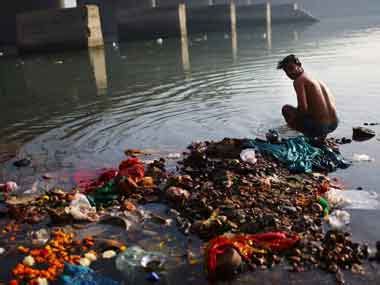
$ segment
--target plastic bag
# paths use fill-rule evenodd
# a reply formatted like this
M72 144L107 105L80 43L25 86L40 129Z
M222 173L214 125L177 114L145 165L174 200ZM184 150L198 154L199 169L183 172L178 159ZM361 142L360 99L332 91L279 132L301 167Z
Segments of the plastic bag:
M370 155L365 154L354 154L352 160L356 162L370 162L375 160L373 159L369 156Z
M160 271L164 268L166 261L166 257L164 254L157 252L148 252L137 246L134 246L129 248L125 251L119 254L116 259L116 267L123 275L126 279L126 284L147 284L147 280L148 276L147 272Z
M356 209L373 210L380 209L380 202L378 199L378 194L374 192L363 191L353 190L341 190L330 188L330 190L325 193L325 197L329 202L332 208Z
M96 208L91 206L90 202L84 194L76 193L74 197L74 200L71 201L70 206L65 209L67 213L72 215L72 217L76 220L89 221L94 222L99 220L99 217L96 212Z
M240 153L240 157L242 161L247 162L251 164L255 164L257 161L255 150L250 148L249 149L245 149Z
M120 283L107 277L102 276L96 273L91 269L86 267L68 264L66 262L63 275L61 275L60 280L60 284L65 285L117 285Z
M350 223L350 215L347 211L341 210L336 210L331 214L329 215L328 220L329 223L333 230L340 230Z
M3 184L0 184L0 192L3 192L1 191L8 193L12 192L17 191L18 187L17 183L12 181L9 181Z

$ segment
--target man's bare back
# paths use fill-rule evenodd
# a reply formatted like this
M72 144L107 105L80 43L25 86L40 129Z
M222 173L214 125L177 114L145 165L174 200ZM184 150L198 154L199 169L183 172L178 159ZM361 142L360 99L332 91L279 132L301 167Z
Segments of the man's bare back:
M310 137L326 138L327 134L335 130L338 124L338 120L335 103L335 100L331 92L325 84L313 78L304 72L302 65L296 56L292 55L289 55L279 62L277 69L283 69L288 77L294 81L293 85L295 89L297 98L298 106L294 107L286 104L282 109L283 116L290 127L299 131Z
M337 120L335 100L327 86L323 83L313 78L304 72L304 73L297 78L294 82L294 86L299 85L303 86L305 93L307 107L306 111L306 115L310 116L314 121L327 124L336 122Z

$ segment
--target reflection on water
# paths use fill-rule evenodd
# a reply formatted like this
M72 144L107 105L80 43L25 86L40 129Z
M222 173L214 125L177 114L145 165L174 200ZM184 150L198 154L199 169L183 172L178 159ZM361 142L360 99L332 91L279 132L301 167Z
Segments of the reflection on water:
M254 27L227 34L211 34L179 39L166 39L160 44L155 41L127 43L94 50L30 56L23 58L2 58L0 62L0 89L2 110L0 124L1 133L0 144L29 142L23 149L23 153L48 156L57 152L65 153L60 158L74 165L88 161L113 164L120 159L124 147L132 147L164 149L181 149L193 140L216 139L228 136L234 137L261 136L268 128L282 126L281 106L286 103L295 103L291 82L280 72L275 69L277 61L290 52L299 54L307 70L326 81L336 95L342 124L338 130L338 134L349 135L351 126L368 121L376 121L378 99L379 57L375 56L379 47L380 29L376 19L357 19L351 22L329 20L310 26L282 26ZM365 99L357 100L358 93Z

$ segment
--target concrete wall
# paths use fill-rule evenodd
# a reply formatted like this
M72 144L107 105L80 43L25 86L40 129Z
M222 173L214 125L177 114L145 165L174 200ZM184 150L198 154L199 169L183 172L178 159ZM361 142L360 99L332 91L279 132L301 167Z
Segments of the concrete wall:
M0 45L14 45L16 41L16 14L28 11L39 10L44 9L55 8L59 8L61 4L61 0L32 0L28 1L24 0L12 0L10 1L5 1L0 10Z
M37 51L37 52L46 50L51 51L103 46L103 38L100 23L99 10L97 6L91 5L81 7L64 9L52 9L28 12L18 14L16 18L17 28L17 46L21 52Z
M305 9L309 11L315 16L321 18L331 18L348 17L355 16L380 15L380 0L268 0L273 4L282 4L292 2L297 2L301 8ZM267 1L261 0L250 0L254 3L262 3ZM224 0L217 0L222 1Z
M150 8L152 4L152 0L77 0L77 5L80 6L88 4L93 4L99 7L103 33L105 39L111 41L116 40L117 36L117 15L119 10L123 9L146 8Z

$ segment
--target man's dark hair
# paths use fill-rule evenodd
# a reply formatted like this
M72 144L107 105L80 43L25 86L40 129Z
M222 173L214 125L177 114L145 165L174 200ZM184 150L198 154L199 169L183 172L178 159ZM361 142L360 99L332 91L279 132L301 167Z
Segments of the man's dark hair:
M283 69L288 65L293 63L301 67L302 65L300 61L297 56L293 55L295 54L291 54L285 57L285 58L278 62L277 69Z

